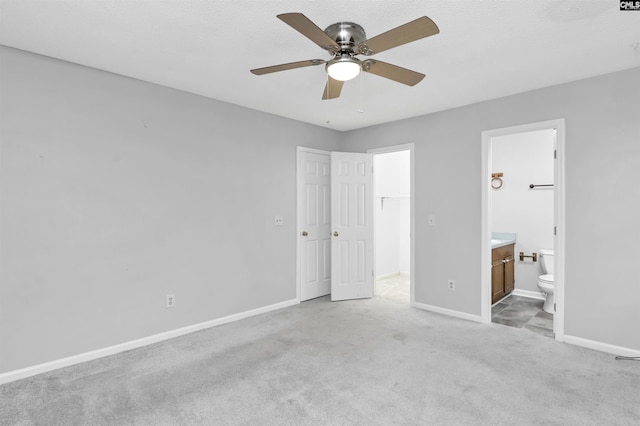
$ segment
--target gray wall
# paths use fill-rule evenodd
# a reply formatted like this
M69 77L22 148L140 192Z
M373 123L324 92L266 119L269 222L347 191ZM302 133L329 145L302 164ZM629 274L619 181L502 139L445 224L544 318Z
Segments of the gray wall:
M297 145L335 150L339 133L147 83L0 46L1 71L0 184L1 207L0 302L0 373L108 346L288 300L295 299L295 170ZM165 309L165 294L175 293L176 308ZM284 227L273 227L273 215L284 216Z
M481 163L481 131L560 118L566 118L566 299L565 334L633 349L640 350L640 285L637 264L640 257L640 184L640 119L637 114L640 101L640 67L629 70L405 120L349 132L342 135L346 149L358 151L394 144L415 142L416 270L416 301L476 315L480 315L480 283L481 187L479 182ZM428 227L425 221L428 213L437 214L437 227ZM446 290L447 278L456 279L456 292Z
M0 372L10 371L295 298L295 145L354 151L412 142L416 143L416 301L472 314L480 315L480 133L484 130L565 117L567 131L566 174L567 185L566 334L640 350L637 260L640 256L638 211L640 206L640 126L636 111L640 92L640 68L343 134L158 86L6 48L0 47L0 203ZM163 301L166 293L175 293L178 306L167 311ZM427 213L437 214L436 227L426 227ZM283 227L272 226L275 214L285 216ZM456 292L445 290L448 277L456 280Z

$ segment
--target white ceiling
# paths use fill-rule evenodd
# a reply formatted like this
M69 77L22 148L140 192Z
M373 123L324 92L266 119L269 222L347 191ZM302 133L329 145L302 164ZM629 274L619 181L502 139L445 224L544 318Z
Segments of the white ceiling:
M640 12L620 12L618 0L371 0L367 1L285 0L0 0L0 44L65 60L305 122L339 130L355 129L602 74L640 66ZM328 59L328 53L275 17L285 12L301 12L323 29L334 22L351 21L360 24L371 37L424 15L429 16L440 27L440 34L383 52L373 57L428 75L418 86L410 87L370 74L345 83L340 99L321 101L326 76L323 65L258 76L251 74L249 69L308 59Z

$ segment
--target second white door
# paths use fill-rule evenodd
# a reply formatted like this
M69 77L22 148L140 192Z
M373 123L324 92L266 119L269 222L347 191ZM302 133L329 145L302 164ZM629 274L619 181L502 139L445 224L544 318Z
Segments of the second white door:
M373 154L331 152L331 159L331 292L331 301L352 299L373 297L374 281L374 262L373 239L374 226L373 211Z

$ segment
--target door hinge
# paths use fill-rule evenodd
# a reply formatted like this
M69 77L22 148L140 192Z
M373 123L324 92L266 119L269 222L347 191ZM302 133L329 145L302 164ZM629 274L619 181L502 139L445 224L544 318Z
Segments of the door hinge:
M557 150L554 150L554 159L557 159Z
M554 312L556 312L556 303L554 303Z
M557 234L557 226L554 226L554 236L558 235Z

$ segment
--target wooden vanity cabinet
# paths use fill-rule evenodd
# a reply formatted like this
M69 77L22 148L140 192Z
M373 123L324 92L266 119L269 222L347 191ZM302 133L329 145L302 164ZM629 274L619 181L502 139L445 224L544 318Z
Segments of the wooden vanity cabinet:
M514 248L515 244L511 244L506 246L496 248L492 250L492 303L496 302L513 291L515 282L515 265Z

